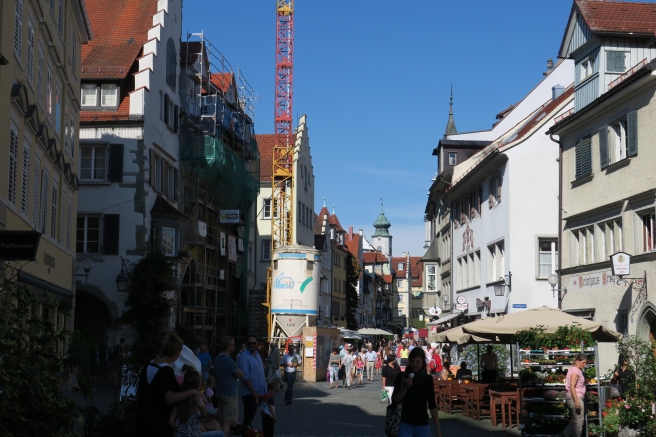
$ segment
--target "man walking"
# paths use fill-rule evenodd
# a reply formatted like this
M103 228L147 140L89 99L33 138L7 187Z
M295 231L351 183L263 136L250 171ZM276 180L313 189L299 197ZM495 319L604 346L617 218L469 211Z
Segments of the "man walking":
M238 379L243 377L244 373L239 369L231 356L235 348L235 342L233 338L228 336L224 336L219 340L218 347L219 352L214 362L214 374L216 385L215 392L218 404L217 409L218 420L225 435L229 437L231 427L237 424L238 418Z
M281 364L284 368L285 376L285 381L287 385L287 389L285 393L285 405L291 405L293 398L293 389L296 379L296 374L297 368L302 362L301 357L294 352L294 346L290 343L288 346L288 352L282 357Z
M246 350L239 355L238 366L243 373L241 388L240 392L242 399L244 409L243 414L242 435L245 435L251 427L252 422L255 416L260 399L267 391L263 363L257 348L257 339L254 335L250 335L246 342Z
M367 376L367 377L369 381L373 381L373 374L375 366L375 363L377 359L377 354L373 350L371 345L370 345L365 355L366 362Z
M350 386L350 380L349 375L346 374L345 362L345 358L350 354L350 346L347 340L344 340L342 345L340 349L340 371L343 372L342 383L342 388Z

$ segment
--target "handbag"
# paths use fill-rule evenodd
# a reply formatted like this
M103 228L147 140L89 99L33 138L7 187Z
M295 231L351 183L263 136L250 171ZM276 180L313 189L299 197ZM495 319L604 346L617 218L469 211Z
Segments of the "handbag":
M381 402L385 402L389 400L389 395L387 391L388 390L382 389L381 396Z
M392 404L387 407L386 412L385 432L388 437L398 437L399 428L401 420L402 404Z
M344 379L346 375L345 370L345 366L343 365L339 367L338 374L338 379Z

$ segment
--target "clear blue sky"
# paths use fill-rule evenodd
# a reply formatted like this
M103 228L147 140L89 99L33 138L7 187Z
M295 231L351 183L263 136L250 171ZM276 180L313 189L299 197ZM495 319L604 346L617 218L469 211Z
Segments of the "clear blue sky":
M431 154L444 132L448 116L450 88L453 84L455 122L459 132L485 130L491 128L497 113L521 99L541 80L549 57L556 59L573 0L500 0L439 1L435 0L295 0L294 90L293 109L296 116L307 115L315 178L315 213L321 208L324 196L330 210L334 204L336 213L345 228L363 229L367 238L374 232L373 223L380 211L381 196L394 240L394 257L407 250L412 256L425 254L423 216L431 180L436 172L436 158ZM225 55L234 69L239 68L261 98L254 117L256 134L273 133L276 0L183 0L183 33L204 31L206 36Z

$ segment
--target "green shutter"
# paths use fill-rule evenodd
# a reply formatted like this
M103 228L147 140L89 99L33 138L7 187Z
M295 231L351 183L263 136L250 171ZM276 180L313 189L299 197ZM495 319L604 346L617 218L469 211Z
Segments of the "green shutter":
M592 173L591 162L591 136L586 136L582 141L582 148L581 165L582 177L588 176Z
M637 129L637 111L633 111L627 114L627 127L628 157L636 156L638 152Z
M601 169L606 168L610 163L609 157L608 142L608 126L603 126L599 131L599 143L600 159L600 163Z
M575 170L575 179L578 179L582 177L581 160L582 140L578 140L575 147L575 159L576 163Z

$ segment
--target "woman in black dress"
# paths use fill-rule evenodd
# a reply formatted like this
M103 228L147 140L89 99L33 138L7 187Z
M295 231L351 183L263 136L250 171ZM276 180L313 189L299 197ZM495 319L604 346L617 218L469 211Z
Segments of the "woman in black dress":
M430 411L435 427L437 437L441 437L440 425L434 391L433 378L428 374L425 353L422 347L416 347L409 353L408 364L404 372L400 373L395 380L392 402L396 404L402 404L401 419L399 428L398 437L430 437L431 433L427 410Z
M618 363L618 367L614 373L614 378L616 379L621 397L625 397L628 390L632 389L635 381L635 375L632 369L628 365L628 361L624 355L620 355Z

